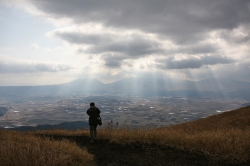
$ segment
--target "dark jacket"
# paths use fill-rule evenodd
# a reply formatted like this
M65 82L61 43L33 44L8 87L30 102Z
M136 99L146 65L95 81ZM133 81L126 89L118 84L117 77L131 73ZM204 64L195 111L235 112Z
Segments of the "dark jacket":
M101 117L100 116L101 111L96 107L94 106L90 106L90 108L88 109L86 113L89 115L89 125L97 125L97 117Z

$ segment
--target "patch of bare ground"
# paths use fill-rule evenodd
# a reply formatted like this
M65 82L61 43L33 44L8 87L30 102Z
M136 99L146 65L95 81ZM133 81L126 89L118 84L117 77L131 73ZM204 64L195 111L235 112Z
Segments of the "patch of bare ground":
M112 143L108 140L98 140L94 143L90 143L89 137L85 136L69 136L65 137L61 136L57 136L52 138L58 140L66 139L75 142L78 146L83 147L88 149L88 152L94 155L94 159L97 166L156 166L166 166L170 165L181 166L202 165L206 166L217 165L243 165L250 165L250 161L243 162L235 159L223 158L219 156L206 154L200 151L190 151L166 146L162 146L155 144L147 144L140 142L135 142L128 144L124 144Z

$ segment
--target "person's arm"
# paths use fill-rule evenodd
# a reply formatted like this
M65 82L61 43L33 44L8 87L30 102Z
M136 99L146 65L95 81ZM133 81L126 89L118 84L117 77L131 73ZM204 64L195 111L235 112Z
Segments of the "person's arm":
M86 113L89 115L89 108Z
M97 113L100 118L100 114L101 112L98 107L97 112Z

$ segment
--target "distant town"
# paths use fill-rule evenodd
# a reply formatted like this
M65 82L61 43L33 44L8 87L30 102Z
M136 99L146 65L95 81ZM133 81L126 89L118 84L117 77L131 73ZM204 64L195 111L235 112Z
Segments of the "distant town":
M86 95L73 94L69 95L69 94L53 96L41 95L23 97L7 98L1 98L0 103L0 128L10 128L22 126L36 126L40 124L52 124L50 125L58 124L63 122L88 121L88 117L86 111L89 107L89 102L95 102L97 107L101 110L101 116L104 124L102 127L109 125L112 127L154 127L169 126L206 117L239 108L244 104L250 102L243 99L224 99L202 98L165 97L146 97L118 95L96 95L92 94Z

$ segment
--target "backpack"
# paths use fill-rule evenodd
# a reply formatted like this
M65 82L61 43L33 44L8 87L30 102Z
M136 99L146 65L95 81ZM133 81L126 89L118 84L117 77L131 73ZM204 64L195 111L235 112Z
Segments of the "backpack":
M102 124L102 118L101 117L97 117L97 123L100 127Z

